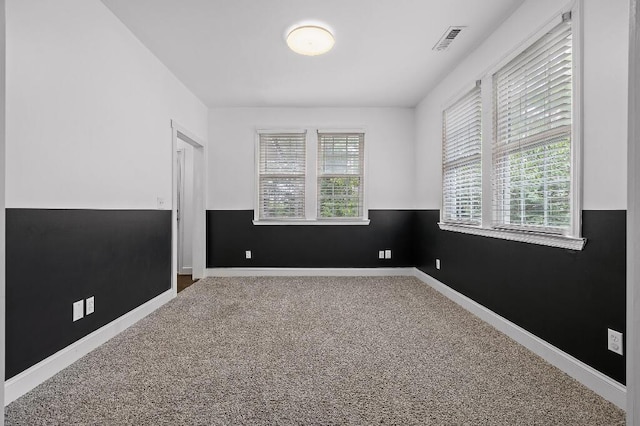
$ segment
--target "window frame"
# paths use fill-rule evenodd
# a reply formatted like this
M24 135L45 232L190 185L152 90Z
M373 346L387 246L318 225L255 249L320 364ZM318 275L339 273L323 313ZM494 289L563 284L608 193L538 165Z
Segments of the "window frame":
M517 47L481 76L482 122L482 220L481 226L439 222L440 229L450 231L523 242L575 250L582 250L586 242L581 233L583 179L582 166L582 116L583 112L582 67L583 49L582 13L580 2L576 2L551 19L534 34L528 37ZM495 220L493 206L495 196L492 181L495 171L493 167L493 145L495 141L494 126L494 114L495 110L493 90L494 85L493 76L515 58L560 24L569 16L571 20L572 42L572 102L570 199L571 207L570 226L564 234L541 232L530 229L516 229L506 226L494 226Z
M254 158L254 218L252 222L255 225L304 225L341 225L369 225L367 198L367 175L368 153L366 139L367 132L365 128L325 128L311 127L299 128L295 127L287 128L279 128L262 126L255 129ZM265 219L259 217L260 199L260 134L274 134L276 133L305 133L305 148L306 152L305 175L305 217L298 219L281 218L277 219ZM318 218L318 165L319 133L355 133L363 135L362 196L362 217L352 218Z

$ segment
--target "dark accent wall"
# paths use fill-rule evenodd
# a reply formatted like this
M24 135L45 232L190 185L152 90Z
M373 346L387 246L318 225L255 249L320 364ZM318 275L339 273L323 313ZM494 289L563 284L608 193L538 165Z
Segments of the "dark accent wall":
M562 350L621 383L625 384L625 358L607 350L607 327L625 333L626 309L626 211L584 211L582 232L588 242L582 252L440 230L437 224L439 217L439 210L416 211L416 237L414 241L419 269ZM435 269L435 258L441 259L441 270Z
M171 210L78 210L6 209L6 379L10 378L171 288ZM72 323L72 303L95 296L95 312Z
M254 210L208 210L207 215L207 267L342 267L346 268L365 267L392 267L413 266L414 262L411 243L414 217L414 210L369 210L370 225L252 225ZM392 249L392 259L378 259L378 250ZM245 250L252 250L252 260L245 259Z
M625 332L626 310L626 211L583 211L583 235L589 240L583 251L575 251L439 230L439 210L370 210L368 226L252 225L253 210L207 211L207 267L399 267L414 266L514 323L623 384L625 380L625 358L607 350L606 328ZM171 285L171 212L166 210L78 210L6 209L6 379L10 378L169 289ZM95 296L96 312L72 323L72 302ZM378 259L378 250L392 249L392 259ZM434 269L435 258L441 259L441 270ZM254 258L245 260L245 250L251 250Z

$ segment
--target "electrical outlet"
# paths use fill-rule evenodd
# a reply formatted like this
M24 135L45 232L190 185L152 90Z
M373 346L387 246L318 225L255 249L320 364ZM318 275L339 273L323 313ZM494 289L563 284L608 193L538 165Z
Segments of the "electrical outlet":
M248 259L252 259L252 252L250 250L246 250L245 253L245 258Z
M84 300L80 300L73 303L73 320L74 322L78 320L83 318L84 314Z
M435 259L435 265L436 269L440 270L441 268L441 264L440 259Z
M623 355L623 334L614 330L608 329L608 349L620 355Z
M391 259L392 255L392 251L390 249L386 249L384 255L385 253L385 259Z
M164 209L166 205L165 199L162 197L157 197L157 209Z
M379 253L379 259L385 259L385 252L384 250L380 250Z
M95 310L95 297L93 296L86 299L86 315L92 314Z

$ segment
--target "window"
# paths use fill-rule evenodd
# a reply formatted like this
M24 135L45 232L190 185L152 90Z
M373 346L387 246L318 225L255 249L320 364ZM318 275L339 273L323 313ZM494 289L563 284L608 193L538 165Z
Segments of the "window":
M328 130L307 129L303 130L259 130L256 145L256 203L253 223L257 225L285 225L289 224L336 225L348 224L365 225L369 223L364 194L364 132L356 130Z
M482 172L481 167L481 105L480 86L479 84L443 112L443 199L442 222L457 223L475 225L481 225Z
M571 218L571 153L572 131L572 35L570 22L563 22L507 64L494 75L495 137L493 148L494 226L562 234L570 232Z
M305 133L261 133L259 137L259 219L305 219L305 198L306 162Z
M318 133L318 185L317 189L318 199L318 218L363 218L363 153L364 133Z
M577 51L572 31L571 13L565 13L549 26L528 46L508 59L482 78L481 83L443 110L443 200L440 229L580 250L586 241L580 237L580 135L575 121L580 117L575 67L580 63L574 59ZM489 88L491 93L481 93Z

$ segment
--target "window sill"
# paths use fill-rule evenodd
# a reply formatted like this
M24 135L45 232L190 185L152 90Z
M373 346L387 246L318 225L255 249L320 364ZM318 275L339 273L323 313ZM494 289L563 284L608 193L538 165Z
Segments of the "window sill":
M255 220L254 218L253 223L255 225L274 225L278 226L295 225L293 226L300 225L305 226L310 225L314 226L321 225L369 225L371 220L367 219L341 220L308 220L304 219L298 220Z
M484 228L475 226L443 223L439 222L438 224L441 230L457 232L488 237L528 243L581 251L586 243L586 239L565 236L544 234L522 231L516 231L488 228Z

